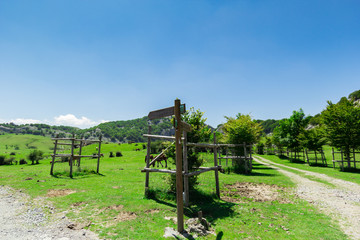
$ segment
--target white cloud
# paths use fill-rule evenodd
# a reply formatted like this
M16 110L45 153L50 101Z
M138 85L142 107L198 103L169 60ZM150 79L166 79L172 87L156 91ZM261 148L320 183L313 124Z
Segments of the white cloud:
M85 128L97 125L100 123L103 123L108 121L102 120L98 122L92 120L86 117L82 116L81 118L77 118L75 115L71 114L67 114L65 115L61 115L54 118L55 122L56 125L75 126L73 127Z
M26 119L22 118L18 118L16 119L8 121L18 125L25 124L38 123L42 123L42 121L33 119Z

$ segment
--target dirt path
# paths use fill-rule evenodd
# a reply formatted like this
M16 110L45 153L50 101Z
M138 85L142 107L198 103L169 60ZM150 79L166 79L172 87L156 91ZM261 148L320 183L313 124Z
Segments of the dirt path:
M255 157L256 161L262 164L273 168L291 178L297 185L296 192L297 196L317 206L320 210L334 219L339 221L339 223L344 233L353 239L360 239L360 185L350 182L330 177L324 174L317 173L290 167L270 161L261 157ZM334 188L322 183L308 179L295 173L284 170L278 167L291 169L322 180L330 183L334 185Z
M80 239L78 240L87 239L93 240L98 238L95 234L87 230L81 229L76 229L76 225L69 221L64 215L64 213L55 213L54 208L46 204L45 200L41 199L30 201L30 198L25 194L20 191L16 191L6 186L0 186L0 239L5 240L31 240L35 239L40 240L50 240L54 239L61 240Z

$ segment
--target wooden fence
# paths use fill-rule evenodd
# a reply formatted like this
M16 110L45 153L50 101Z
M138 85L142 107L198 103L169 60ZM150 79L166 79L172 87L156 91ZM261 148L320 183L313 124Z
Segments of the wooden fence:
M347 163L347 168L351 168L352 167L356 169L356 163L359 163L360 161L358 160L356 160L356 154L360 154L360 152L356 152L353 148L351 152L350 150L350 155L348 159L345 159L345 155L343 150L337 151L334 150L334 148L332 148L333 168L335 168L336 163L339 163L341 170L344 171L344 163ZM354 166L351 166L352 165Z
M99 169L101 153L101 139L102 137L100 136L99 140L93 140L77 139L73 136L72 138L58 138L58 136L55 138L51 138L54 142L54 151L52 155L51 154L52 158L51 166L50 175L53 175L53 171L55 162L56 162L56 158L63 157L68 157L69 159L70 174L71 179L73 176L72 171L73 173L73 166L75 159L77 162L76 166L80 167L82 157L83 158L97 158L97 173L99 173ZM98 151L97 155L82 155L82 147L91 144L95 144L93 143L97 143L99 144L97 149ZM70 146L72 151L68 154L58 154L57 151L59 146ZM75 154L75 150L76 148L80 148L78 154Z

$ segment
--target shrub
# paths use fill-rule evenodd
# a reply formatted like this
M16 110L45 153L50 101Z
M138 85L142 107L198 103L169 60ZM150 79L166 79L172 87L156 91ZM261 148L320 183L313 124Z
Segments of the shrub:
M4 165L5 160L5 156L0 156L0 165Z
M25 159L21 159L19 162L19 165L27 164L27 161Z
M15 152L11 152L10 155L16 155L16 153Z
M122 157L123 156L121 152L119 151L116 152L116 157Z
M261 142L256 145L256 150L257 154L263 155L264 153L264 143L261 143Z
M43 152L39 150L33 150L28 156L28 159L33 162L32 163L33 166L35 161L37 165L38 163L39 165L39 160L42 159L43 159Z
M8 159L5 159L4 163L5 165L9 165L13 164L13 162L15 159L16 158L12 157Z
M110 158L114 157L114 156L113 152L110 152L109 155Z

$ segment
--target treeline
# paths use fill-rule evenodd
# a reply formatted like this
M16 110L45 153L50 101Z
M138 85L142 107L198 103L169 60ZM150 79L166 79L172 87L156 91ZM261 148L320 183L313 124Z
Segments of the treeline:
M142 118L125 121L116 121L99 124L98 126L89 129L81 130L80 129L78 133L84 136L85 139L90 137L90 136L102 134L106 138L110 139L111 142L144 142L145 140L142 135L148 131L148 117L144 117ZM152 133L162 135L170 135L174 133L173 127L169 118L166 118L158 120L152 120Z
M348 166L350 166L350 160L355 149L360 149L360 90L351 93L348 97L342 97L339 102L335 103L328 101L327 107L319 114L314 117L306 116L302 109L298 111L294 111L290 118L281 120L271 136L267 136L263 142L258 145L258 154L263 147L271 148L275 146L280 154L285 148L295 153L295 159L297 152L301 152L304 148L309 150L322 152L322 146L328 144L337 149L342 150L344 157L348 162Z
M142 135L147 132L148 126L148 117L138 118L138 119L123 121L116 121L99 124L98 126L86 129L80 129L75 127L65 126L52 126L45 124L30 124L18 125L11 123L0 124L0 134L3 133L28 134L52 137L58 136L61 137L69 137L74 134L81 138L90 139L97 138L102 135L106 141L117 142L141 142L145 141ZM170 135L174 134L173 127L169 118L163 118L165 119L153 120L152 123L152 133L162 135Z

